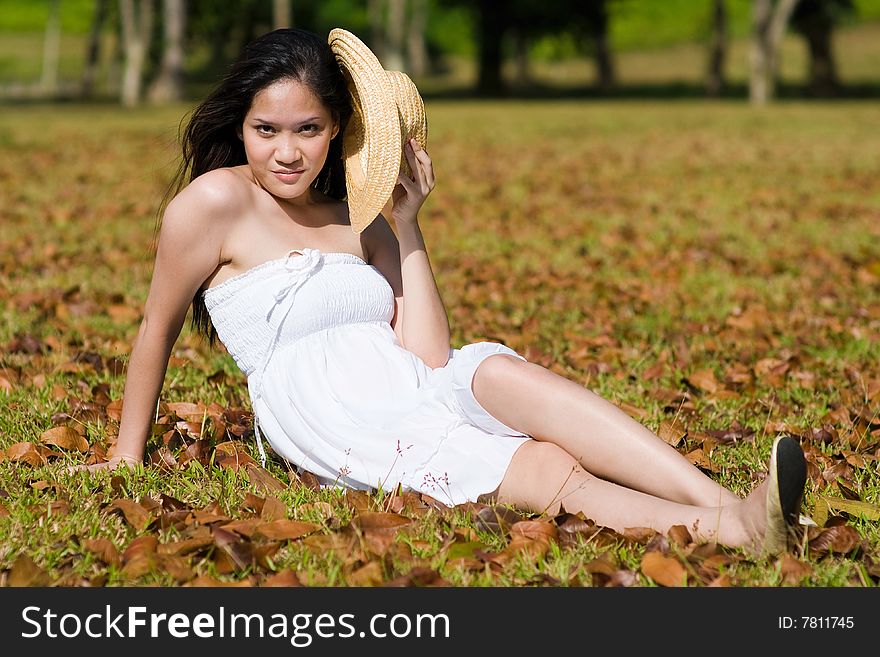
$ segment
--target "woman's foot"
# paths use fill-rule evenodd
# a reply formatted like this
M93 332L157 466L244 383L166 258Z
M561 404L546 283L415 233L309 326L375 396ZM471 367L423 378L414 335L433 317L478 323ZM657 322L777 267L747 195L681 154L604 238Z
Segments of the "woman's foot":
M762 556L773 556L786 551L799 521L799 517L806 479L806 461L802 450L797 440L788 435L775 439L771 452L765 510L766 523L761 550Z

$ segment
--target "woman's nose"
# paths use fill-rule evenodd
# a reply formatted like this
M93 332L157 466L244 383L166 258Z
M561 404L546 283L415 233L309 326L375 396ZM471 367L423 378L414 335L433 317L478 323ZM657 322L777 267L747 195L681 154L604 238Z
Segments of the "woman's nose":
M277 161L284 163L289 163L298 161L300 158L300 152L297 140L293 138L282 138L277 147L275 156Z

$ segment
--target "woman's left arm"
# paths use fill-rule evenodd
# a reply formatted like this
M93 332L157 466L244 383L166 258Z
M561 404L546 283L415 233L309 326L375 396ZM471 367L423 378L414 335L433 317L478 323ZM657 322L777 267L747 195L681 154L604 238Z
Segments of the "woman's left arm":
M413 173L413 178L401 174L392 196L393 206L391 214L397 229L396 237L388 226L376 221L371 224L373 241L371 260L389 281L395 294L396 310L392 325L402 345L417 355L431 368L443 367L448 360L450 348L450 331L447 314L435 281L418 220L418 212L435 184L432 163L427 153L414 139L404 146L405 155Z

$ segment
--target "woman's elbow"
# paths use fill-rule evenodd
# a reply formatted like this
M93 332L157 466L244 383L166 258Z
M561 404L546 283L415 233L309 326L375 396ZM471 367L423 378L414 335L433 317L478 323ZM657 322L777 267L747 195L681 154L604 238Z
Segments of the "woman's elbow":
M451 349L447 347L445 351L436 353L431 355L426 359L424 361L427 366L432 369L436 369L444 367L448 362L451 351Z

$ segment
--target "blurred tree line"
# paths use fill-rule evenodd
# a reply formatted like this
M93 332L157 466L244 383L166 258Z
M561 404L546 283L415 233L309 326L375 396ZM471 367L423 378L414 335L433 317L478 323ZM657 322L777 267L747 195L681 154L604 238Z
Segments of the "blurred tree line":
M107 32L115 34L111 53L120 103L131 107L145 100L159 104L184 98L189 60L201 52L201 73L208 79L218 75L249 40L276 27L296 26L322 33L341 25L361 36L375 51L387 69L404 70L417 79L437 71L449 49L474 57L477 71L474 93L487 96L505 95L512 83L526 86L531 80L530 68L537 44L567 44L570 55L591 57L595 64L595 90L608 93L618 86L611 30L617 18L637 9L674 12L682 4L665 0L228 0L43 0L48 6L43 49L43 69L39 86L47 97L57 93L61 6L68 1L77 5L79 13L87 13L88 32L84 64L76 95L86 99L94 95ZM726 87L725 72L731 35L731 11L750 12L750 100L761 105L773 97L778 73L778 48L787 29L803 36L809 52L809 91L816 96L832 96L840 90L833 44L834 29L857 13L858 0L688 0L692 8L699 3L707 18L700 38L706 43L705 87L707 95L720 95ZM513 63L514 81L503 75L505 62Z

